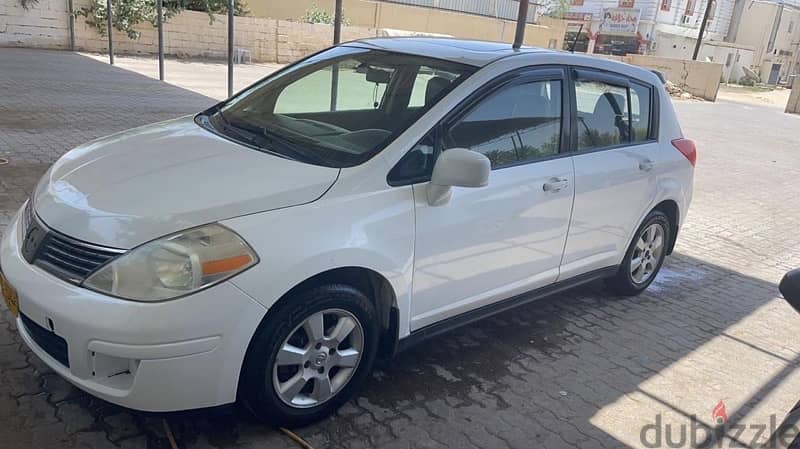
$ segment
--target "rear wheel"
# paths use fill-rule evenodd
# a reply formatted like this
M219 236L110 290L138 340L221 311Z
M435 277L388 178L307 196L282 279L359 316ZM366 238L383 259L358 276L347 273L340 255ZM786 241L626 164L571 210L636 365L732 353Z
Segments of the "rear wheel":
M273 424L288 426L303 426L327 416L357 393L371 370L377 346L378 333L373 305L365 295L350 286L342 285L328 285L309 290L289 299L260 326L248 351L242 376L240 398L257 417Z
M660 211L653 211L646 218L637 231L615 276L607 281L610 288L619 294L627 296L637 295L646 289L655 278L663 263L672 237L672 231L668 217Z

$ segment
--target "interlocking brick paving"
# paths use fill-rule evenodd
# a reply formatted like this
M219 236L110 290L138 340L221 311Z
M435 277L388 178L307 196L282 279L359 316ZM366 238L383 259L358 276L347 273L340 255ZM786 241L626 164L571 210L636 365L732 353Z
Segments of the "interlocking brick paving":
M800 384L800 338L797 333L800 317L778 297L776 284L784 272L800 266L800 210L796 207L800 192L800 116L784 115L780 109L722 102L716 103L676 103L685 134L698 142L699 154L694 201L676 248L656 282L645 294L635 298L615 298L599 284L589 285L450 332L380 366L361 395L330 418L297 432L316 447L451 448L598 448L643 447L639 434L645 425L657 422L688 426L690 415L710 427L712 408L723 399L731 425L769 423L770 414L780 420L797 400ZM0 156L11 160L0 168L0 232L49 164L71 147L88 140L137 125L190 113L212 104L212 100L75 54L0 48ZM0 312L0 448L169 448L160 415L135 413L85 395L57 376L25 348L7 311ZM296 446L281 433L252 421L245 413L196 412L166 415L181 448L288 448ZM750 445L756 433L748 429L737 440Z

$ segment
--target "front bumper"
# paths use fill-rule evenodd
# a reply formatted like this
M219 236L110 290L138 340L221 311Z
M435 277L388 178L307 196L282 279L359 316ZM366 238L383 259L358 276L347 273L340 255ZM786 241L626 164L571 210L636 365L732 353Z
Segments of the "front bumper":
M118 405L144 411L175 411L222 405L235 402L240 370L250 340L267 310L228 281L184 298L156 303L143 303L117 299L67 283L26 262L20 252L19 220L15 218L7 228L0 245L0 267L11 285L18 291L21 314L16 324L24 341L39 358L68 381L91 394ZM41 331L53 333L65 341L68 363L59 362L52 348L43 343ZM26 326L23 316L30 320Z

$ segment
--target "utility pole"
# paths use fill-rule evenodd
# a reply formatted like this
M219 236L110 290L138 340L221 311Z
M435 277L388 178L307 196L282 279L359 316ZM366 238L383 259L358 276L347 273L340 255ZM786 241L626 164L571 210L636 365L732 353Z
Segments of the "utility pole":
M164 56L163 33L163 0L157 0L157 11L158 46L159 70L159 79L164 82Z
M700 49L707 24L708 19L715 0L708 0L700 28L695 47L692 60L697 60Z
M524 41L524 36L526 28L528 11L529 7L529 0L519 0L519 8L515 36L513 44L513 49L519 49Z
M112 25L113 19L112 4L111 0L106 0L107 16L107 26L108 40L109 62L112 65L114 65L113 38L112 40Z
M69 14L68 18L69 38L69 45L70 51L75 51L75 37L74 14L74 9L73 0L68 0L68 10Z
M234 41L234 16L235 0L228 0L228 50L227 85L228 97L230 98L233 93L233 63Z
M343 0L336 0L335 4L334 21L334 25L333 44L338 45L341 41L341 31L343 11Z
M341 40L341 30L343 14L343 0L335 0L334 20L333 39L333 44L336 45L340 44ZM335 63L332 68L331 79L330 112L336 111L338 101L339 63Z

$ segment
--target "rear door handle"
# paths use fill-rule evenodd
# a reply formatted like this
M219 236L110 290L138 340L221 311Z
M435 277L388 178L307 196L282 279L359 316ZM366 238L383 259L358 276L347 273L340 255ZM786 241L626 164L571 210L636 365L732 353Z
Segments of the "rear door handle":
M564 189L568 187L568 180L565 178L561 178L553 177L543 184L543 191L548 192L557 192Z
M653 169L655 164L655 162L649 159L645 159L639 163L639 169L643 171L649 171Z

